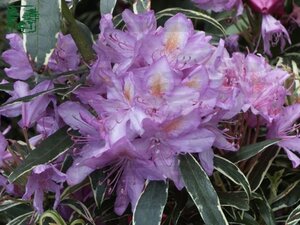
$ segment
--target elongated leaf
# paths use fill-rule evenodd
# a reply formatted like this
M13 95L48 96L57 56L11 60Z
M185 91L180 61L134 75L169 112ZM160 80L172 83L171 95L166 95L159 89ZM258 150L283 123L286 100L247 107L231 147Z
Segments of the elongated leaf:
M190 18L199 20L204 21L209 23L215 27L220 30L223 35L226 36L226 32L222 25L216 20L212 17L201 12L187 9L179 8L168 8L157 13L156 15L157 19L161 18L165 16L172 16L178 13L182 13L186 15L186 16Z
M267 200L263 194L261 194L262 200L260 200L256 199L255 202L259 210L260 214L260 216L264 219L265 223L265 224L270 225L276 225L276 224L275 220L274 215L270 206Z
M136 0L134 4L133 5L133 11L136 13L140 13L150 10L151 4L151 0Z
M109 13L112 14L114 10L117 0L100 0L100 11L101 15L104 15Z
M121 28L122 26L120 25L124 25L124 22L122 18L122 14L120 14L116 15L113 19L113 23L115 28Z
M167 225L177 225L180 218L187 204L188 198L188 194L185 192L187 191L181 191L177 193L175 193L175 204L171 214L169 215L165 223Z
M35 150L31 151L25 160L10 174L9 179L10 183L14 181L24 174L28 172L38 165L50 162L57 158L69 149L69 147L73 145L73 142L70 137L67 133L67 127L65 127L60 129L50 136L39 145Z
M106 186L102 182L105 178L105 174L103 173L104 172L99 170L94 172L89 176L91 186L93 191L93 194L97 207L100 207L103 201L105 196Z
M62 201L61 202L62 205L66 205L68 206L80 215L82 216L92 224L95 225L95 223L88 209L82 202L72 199L66 199Z
M5 84L0 84L0 91L11 91L15 88L13 88L13 83L3 83Z
M288 225L295 225L299 224L300 218L300 205L298 205L289 215L287 219L285 224Z
M230 206L240 210L249 210L249 198L245 192L241 191L236 191L238 192L228 192L222 193L224 192L218 192L219 199L222 206Z
M2 104L0 108L6 106L8 106L18 104L24 102L29 102L33 100L38 97L61 90L65 90L69 88L71 88L67 86L63 86L65 87L59 87L47 90L30 95L23 97L15 99L11 101L7 102L3 104Z
M135 208L133 214L133 225L160 225L164 208L167 201L168 191L168 184L162 181L151 181L146 187L144 191L141 195Z
M12 208L18 206L22 204L26 204L23 202L19 202L8 200L3 202L0 204L0 212L6 211L7 209Z
M6 208L5 211L1 211L0 214L0 225L3 218L3 214L7 220L12 220L18 217L27 213L29 213L33 211L33 208L26 203L25 202L22 204L16 205L12 207Z
M216 192L213 187L207 175L199 164L191 154L180 155L180 170L188 192L193 200L198 209L201 216L206 224L214 224L219 225L228 224L228 223L222 210L220 202Z
M48 223L45 221L50 219L53 222L55 222L55 224L60 225L67 225L63 218L55 211L53 210L49 210L45 212L41 215L41 216L39 220L39 225L43 225L54 224L52 223Z
M26 7L21 7L21 16L23 22L28 25L28 18L23 18L27 14L31 19L32 29L28 30L23 33L23 37L24 43L26 50L30 55L33 60L37 63L38 67L40 67L47 64L51 53L55 46L57 39L57 35L60 29L61 2L61 0L21 0L21 5ZM27 11L31 8L31 12Z
M300 201L300 193L299 188L300 190L300 184L298 180L297 182L296 182L292 184L282 193L273 201L272 206L273 210L277 210L295 205L296 204Z
M234 164L228 160L219 156L215 155L214 160L215 169L227 177L232 181L243 188L248 197L248 201L251 194L251 191L250 186L246 177L240 169Z
M62 191L61 198L62 200L67 198L70 194L72 194L89 185L89 182L87 178L85 179L81 182L78 184L71 186L66 187L63 192Z
M7 225L14 225L29 224L29 221L32 216L32 214L35 212L29 212L27 213L26 213L15 218L7 223Z
M275 149L270 149L270 151L266 151L262 153L262 154L259 158L257 164L255 164L255 165L248 176L248 179L252 190L254 191L258 189L271 165L274 159L275 159L278 154L280 150L279 148Z
M249 214L247 213L243 213L243 216L238 218L234 218L234 220L230 220L230 222L229 220L230 224L234 224L247 225L259 225L255 219L256 218L254 218Z
M275 139L271 140L267 140L253 144L246 146L242 147L240 150L229 157L228 157L230 161L234 162L234 163L242 161L248 159L257 154L261 152L270 146L274 145L275 144L279 141L278 139Z

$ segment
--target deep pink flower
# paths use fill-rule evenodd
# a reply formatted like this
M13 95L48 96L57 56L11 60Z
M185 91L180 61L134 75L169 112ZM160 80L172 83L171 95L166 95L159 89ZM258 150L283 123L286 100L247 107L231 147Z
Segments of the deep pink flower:
M252 8L256 11L263 14L278 14L284 11L284 0L248 0L249 3Z

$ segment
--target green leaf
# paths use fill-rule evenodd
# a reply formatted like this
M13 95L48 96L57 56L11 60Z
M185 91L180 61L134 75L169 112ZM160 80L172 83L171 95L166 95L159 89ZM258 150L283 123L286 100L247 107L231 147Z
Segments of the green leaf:
M55 211L53 210L49 210L45 212L41 215L41 216L39 220L39 225L49 225L53 223L48 222L49 219L53 221L51 222L55 222L56 225L67 225L63 218Z
M299 192L300 186L299 180L291 184L281 193L273 200L272 205L272 209L274 210L278 210L284 208L286 208L292 206L296 204L300 201L300 190Z
M81 219L77 219L73 221L72 222L70 225L86 225L85 221Z
M133 9L134 13L142 13L147 11L150 10L151 6L151 0L136 0L133 5Z
M0 91L13 91L14 90L13 83L3 83L5 84L0 84Z
M221 173L227 177L236 184L241 186L244 190L248 197L248 201L251 195L251 191L250 186L246 177L240 169L234 164L228 160L217 155L215 155L214 160L214 165L216 170Z
M180 168L183 179L187 190L194 202L198 209L201 216L206 224L219 225L228 224L225 216L221 208L220 202L216 192L211 183L207 175L199 164L191 154L180 155Z
M18 206L22 204L26 204L24 202L14 201L10 200L6 200L6 201L1 202L0 207L0 212L2 212L14 207Z
M67 127L65 127L60 129L50 136L45 140L35 149L30 152L25 160L10 174L9 179L10 182L13 182L21 176L30 171L38 165L50 162L54 160L67 151L73 144L73 142L70 137L67 133Z
M113 23L115 28L121 28L122 26L120 25L124 25L124 22L122 18L122 14L120 14L116 15L113 19Z
M267 140L253 144L242 147L241 148L241 149L230 156L228 157L230 161L234 162L235 163L248 159L257 154L261 152L270 146L274 145L275 144L280 140L276 139L273 139L271 140Z
M257 162L252 169L248 175L248 179L252 190L255 191L260 187L260 185L264 179L266 174L268 171L272 163L278 154L281 148L275 149L271 149L267 151L264 151L257 161Z
M35 22L33 19L33 26L35 26L34 32L27 32L23 33L23 39L26 50L26 52L30 54L31 58L36 62L38 67L40 67L47 64L50 56L52 52L55 47L57 39L57 35L60 30L61 1L62 0L21 0L21 5L26 6L34 7L34 8L38 14L38 17ZM27 7L21 7L21 18L23 18L26 13ZM34 12L31 12L30 16L34 16ZM24 18L23 21L27 21Z
M101 15L104 15L109 13L112 14L116 5L117 0L100 0L100 11Z
M92 216L91 215L88 208L81 202L73 199L65 199L61 201L62 206L63 205L66 205L70 207L72 209L77 213L83 217L92 224L95 225L95 223Z
M298 223L300 220L300 205L298 205L289 215L285 223L287 225L296 225L300 223Z
M160 225L164 208L167 201L168 191L168 184L162 181L151 181L146 187L142 194L141 194L133 213L133 225Z
M232 222L231 220L229 221L231 225L232 224L248 225L259 225L255 219L256 218L254 218L249 214L245 212L242 216L238 216L238 218L235 218Z
M34 212L32 211L33 212L29 212L16 217L17 218L15 218L7 223L7 225L24 225L29 224L29 220L30 220Z
M105 184L101 183L105 178L105 174L100 170L96 170L98 171L95 171L89 176L90 182L92 188L93 194L95 201L96 204L98 208L100 207L103 202L105 196L106 188Z
M177 225L180 218L186 206L189 199L188 197L188 193L184 190L180 191L176 191L174 194L174 199L175 201L174 206L171 213L169 213L168 217L164 224L167 225Z
M7 102L3 104L2 104L0 108L6 106L8 106L18 104L24 102L29 102L33 100L38 97L54 92L60 90L65 90L71 87L64 85L63 87L59 87L47 90L30 95L23 97L15 99L11 101Z
M249 198L245 192L241 191L237 191L235 192L218 192L219 199L222 206L228 206L233 207L240 210L249 210Z
M259 210L260 215L263 219L267 225L276 225L276 224L273 212L267 200L263 194L262 192L261 194L262 200L256 199L255 198L255 202Z
M224 37L226 36L226 32L222 25L216 20L212 17L208 15L201 12L187 9L179 8L168 8L157 13L156 15L157 19L167 16L173 16L178 13L182 13L186 15L186 16L190 18L199 20L204 21L209 23L213 26L220 30Z
M61 198L62 200L66 198L71 194L75 193L85 187L89 185L89 182L87 178L85 179L81 182L78 184L71 186L67 186L64 190L61 195Z

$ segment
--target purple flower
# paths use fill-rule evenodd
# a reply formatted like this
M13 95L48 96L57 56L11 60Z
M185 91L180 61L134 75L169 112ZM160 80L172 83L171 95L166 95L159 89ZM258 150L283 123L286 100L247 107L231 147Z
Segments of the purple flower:
M261 32L264 43L264 52L271 56L272 55L270 49L270 48L279 44L280 44L281 50L281 52L284 48L286 44L286 40L290 43L292 42L291 41L288 33L284 26L277 20L273 17L270 15L263 15L262 23L261 28Z
M278 138L281 140L276 144L283 148L286 153L288 157L292 162L294 169L300 165L300 158L293 152L300 153L300 147L299 128L299 124L294 124L300 117L300 104L295 104L285 108L282 112L273 122L270 126L268 131L267 138L273 139Z
M7 76L14 79L25 80L29 78L29 77L33 75L33 70L30 63L27 55L24 50L22 38L17 34L13 33L9 34L7 34L6 37L10 42L11 49L7 50L8 51L3 52L2 57L6 63L10 64L11 68L5 68L4 71L6 72Z
M238 10L238 14L241 14L243 10L243 4L241 0L191 0L200 8L206 10L211 10L217 12L227 11L232 9L235 8Z
M88 174L97 169L100 169L109 166L106 179L102 182L106 181L110 188L109 192L111 193L116 187L117 197L115 204L115 212L119 215L123 214L130 201L132 209L134 208L141 193L146 179L153 180L163 180L164 178L151 160L151 155L143 148L136 147L125 138L123 138L117 142L110 148L104 148L92 157L88 158L84 155L80 158L78 158L67 172L68 181L72 186L84 179L84 177L76 178L76 183L73 178L78 177L78 172L85 170Z
M176 157L178 154L185 153L195 153L206 154L205 152L209 151L213 153L211 148L215 140L215 135L206 128L199 128L200 120L199 116L196 110L185 116L179 116L172 119L167 119L162 124L158 124L150 120L144 120L144 126L145 132L141 137L148 145L147 149L152 153L152 158L157 166L165 176L173 180L175 184L179 189L183 187L182 182L178 174L179 174L178 165ZM207 164L202 164L205 170L211 173L212 161Z
M58 130L61 126L61 121L59 121L58 115L46 115L38 120L36 126L36 130L39 134L29 139L29 141L32 146L36 146L41 140L43 140Z
M253 114L262 116L267 122L271 122L281 111L283 108L283 106L287 92L283 85L285 80L289 77L288 73L278 68L273 69L266 61L265 58L251 54L249 54L243 59L242 54L238 62L242 67L242 71L239 75L239 85L242 92L244 96L244 104L242 109L245 113L249 108Z
M238 42L239 38L239 35L235 34L231 35L229 35L225 40L225 46L228 52L232 53L235 52L239 51L239 46Z
M149 11L142 14L134 14L131 10L125 9L122 14L122 17L126 25L127 31L128 33L137 38L137 40L141 39L151 33L154 33L157 27L154 11Z
M71 36L72 35L65 35L65 36L60 33L59 33L57 42L56 47L53 52L49 60L48 65L48 66L52 71L57 72L65 72L71 70L75 70L77 69L80 62L80 57L78 53L78 50L74 41Z
M45 111L51 100L49 94L41 94L41 95L32 99L31 101L22 103L23 102L17 102L13 104L1 107L0 110L0 114L9 117L14 117L22 115L22 118L19 124L22 128L28 128L32 126L42 115ZM13 96L8 99L7 103L16 100L16 99L43 92L51 89L54 87L52 81L44 81L40 83L31 90L30 91L29 86L27 83L20 81L16 81L14 84L14 91L9 93Z
M8 179L0 174L0 187L3 187L5 189L6 193L12 195L16 197L21 195L21 191L19 187L18 186L14 184L9 182Z
M212 37L206 36L204 32L195 32L193 26L192 21L183 14L179 13L167 20L163 28L158 28L156 32L152 35L148 35L144 40L141 47L142 51L142 58L149 64L151 64L165 56L174 69L183 70L181 69L189 68L198 63L202 63L210 57L212 53L214 48L209 42Z
M0 169L4 167L5 167L5 165L6 161L11 159L12 157L12 155L7 151L6 151L8 143L7 141L1 132L0 133Z
M34 193L33 205L37 213L42 214L44 210L43 205L44 197L44 193L49 191L55 193L55 200L53 208L56 208L60 200L60 191L62 183L66 180L66 175L58 170L55 166L51 165L40 165L35 167L32 172L28 179L26 186L26 191L22 198L25 200L29 200Z

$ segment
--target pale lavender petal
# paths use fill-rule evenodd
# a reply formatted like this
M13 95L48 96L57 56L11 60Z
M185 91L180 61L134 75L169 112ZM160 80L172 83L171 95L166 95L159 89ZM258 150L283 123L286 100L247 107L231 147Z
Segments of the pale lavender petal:
M43 206L44 198L44 194L43 190L39 189L35 190L34 196L33 205L38 214L42 214L44 210Z
M300 158L295 154L293 152L286 148L284 148L284 150L286 153L289 159L291 160L293 167L294 168L298 167L300 164Z
M175 139L170 140L170 145L174 146L174 147L178 153L186 152L187 153L192 153L208 151L212 146L215 140L215 135L210 131L206 129L203 128L196 131L180 136Z
M122 14L123 19L126 24L127 31L132 35L138 39L140 39L144 36L151 32L154 32L156 28L156 19L153 11L146 12L142 14L134 14L131 10L125 9Z
M212 149L207 151L201 152L198 154L201 164L201 165L208 175L212 175L214 167L213 159L214 157L214 153Z
M274 45L280 44L281 50L283 50L286 44L286 40L290 43L292 42L291 41L288 33L284 26L283 26L279 20L277 20L272 16L268 14L267 15L263 15L263 18L261 28L262 37L264 42L264 50L268 55L272 55L270 50L271 46L276 46Z
M64 122L70 126L75 130L79 130L83 135L88 134L92 134L96 133L96 132L95 128L83 120L83 116L89 117L93 120L94 118L90 112L85 108L83 106L76 102L67 101L62 104L58 107L58 112L61 117L64 121Z
M17 34L13 33L7 35L6 38L10 40L10 43L11 49L7 50L8 51L3 52L2 57L6 63L10 64L11 68L5 68L4 70L9 77L12 78L16 79L25 80L29 78L29 77L33 75L33 70L31 66L28 58L25 52L23 47L23 43L21 37Z
M66 174L67 176L67 183L71 186L75 185L83 181L89 174L95 170L96 169L89 168L91 167L81 165L77 166L75 161L75 165L71 166L68 170Z

